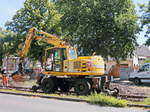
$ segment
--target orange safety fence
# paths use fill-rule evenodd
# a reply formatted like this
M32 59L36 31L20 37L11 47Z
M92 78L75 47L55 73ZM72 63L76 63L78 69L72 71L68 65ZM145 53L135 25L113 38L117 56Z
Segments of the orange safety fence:
M2 80L3 86L7 87L8 85L9 79L6 75L2 75Z

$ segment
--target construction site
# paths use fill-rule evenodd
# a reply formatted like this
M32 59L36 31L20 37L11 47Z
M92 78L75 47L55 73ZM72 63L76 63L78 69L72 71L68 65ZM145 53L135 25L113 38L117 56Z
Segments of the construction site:
M129 96L129 100L142 101L150 95L149 92L150 88L148 87L140 88L142 87L136 87L134 83L128 81L128 75L134 71L138 71L139 69L136 64L137 64L137 60L122 61L119 65L113 61L104 61L102 57L94 55L92 56L86 56L78 57L76 49L72 47L68 44L57 37L51 34L47 33L43 31L39 31L35 28L31 28L26 35L26 39L23 45L18 53L19 57L7 57L3 59L3 64L2 66L3 74L1 74L2 81L1 82L1 88L10 89L16 89L20 88L21 90L35 92L42 92L52 94L56 93L57 94L65 94L86 95L90 95L93 91L98 93L103 92L110 95L127 99ZM46 42L50 44L54 45L54 47L48 48L46 50L45 57L44 68L37 62L33 67L33 63L31 59L27 58L27 55L30 49L32 49L30 45L34 40L38 40ZM5 79L6 76L9 79Z

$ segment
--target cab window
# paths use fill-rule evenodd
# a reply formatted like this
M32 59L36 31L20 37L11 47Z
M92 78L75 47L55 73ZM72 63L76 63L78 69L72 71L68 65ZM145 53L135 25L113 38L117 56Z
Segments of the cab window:
M69 48L68 51L68 58L71 59L76 59L77 57L77 53L75 48Z

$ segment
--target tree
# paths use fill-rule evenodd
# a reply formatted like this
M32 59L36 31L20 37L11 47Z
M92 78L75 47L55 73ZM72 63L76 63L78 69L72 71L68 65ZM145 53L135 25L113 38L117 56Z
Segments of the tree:
M2 59L6 56L12 54L16 55L15 54L16 47L15 46L17 41L16 38L16 34L14 32L6 30L0 29L0 50L1 48L0 53L0 67L2 64Z
M146 37L149 39L146 41L146 45L150 45L150 0L147 6L141 5L141 8L144 13L143 14L141 18L142 25L142 29L145 25L147 28L147 30L145 36Z
M37 29L42 30L47 32L52 33L59 35L61 34L61 27L59 27L59 24L61 16L56 9L56 7L54 3L49 1L50 0L26 0L24 4L24 8L22 8L19 10L17 12L13 17L12 21L7 22L6 25L7 29L11 30L15 32L17 32L20 42L23 42L25 39L25 35L28 29L32 27L36 27ZM42 57L45 53L44 54L45 49L48 45L49 44L38 42L34 42L32 45L32 49L30 50L29 55L30 57L40 61L41 63L42 61Z
M59 11L63 14L63 16L61 20L61 24L63 31L62 31L64 36L65 34L66 38L64 39L68 40L78 47L79 50L81 55L90 55L94 52L101 55L106 58L110 56L111 57L115 59L119 64L119 59L124 59L128 56L131 55L133 50L134 50L136 44L136 38L135 34L138 33L137 16L135 13L134 6L131 0L60 0L56 2L56 3L58 7L61 7Z

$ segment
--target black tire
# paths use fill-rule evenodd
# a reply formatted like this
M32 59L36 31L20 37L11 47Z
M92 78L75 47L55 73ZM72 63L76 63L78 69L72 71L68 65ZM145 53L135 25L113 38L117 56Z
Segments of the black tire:
M119 89L117 88L113 88L114 94L113 92L112 96L117 96L119 93Z
M91 86L90 82L84 79L80 79L76 80L74 88L76 93L78 94L76 95L88 95L89 94L91 90Z
M134 84L137 85L141 85L141 80L139 78L135 78L134 80Z
M47 78L43 79L43 80L41 84L42 89L44 93L54 93L57 89L57 87L55 83L55 79L53 78Z
M36 91L40 88L38 86L34 85L33 85L31 89L33 92L38 92Z

